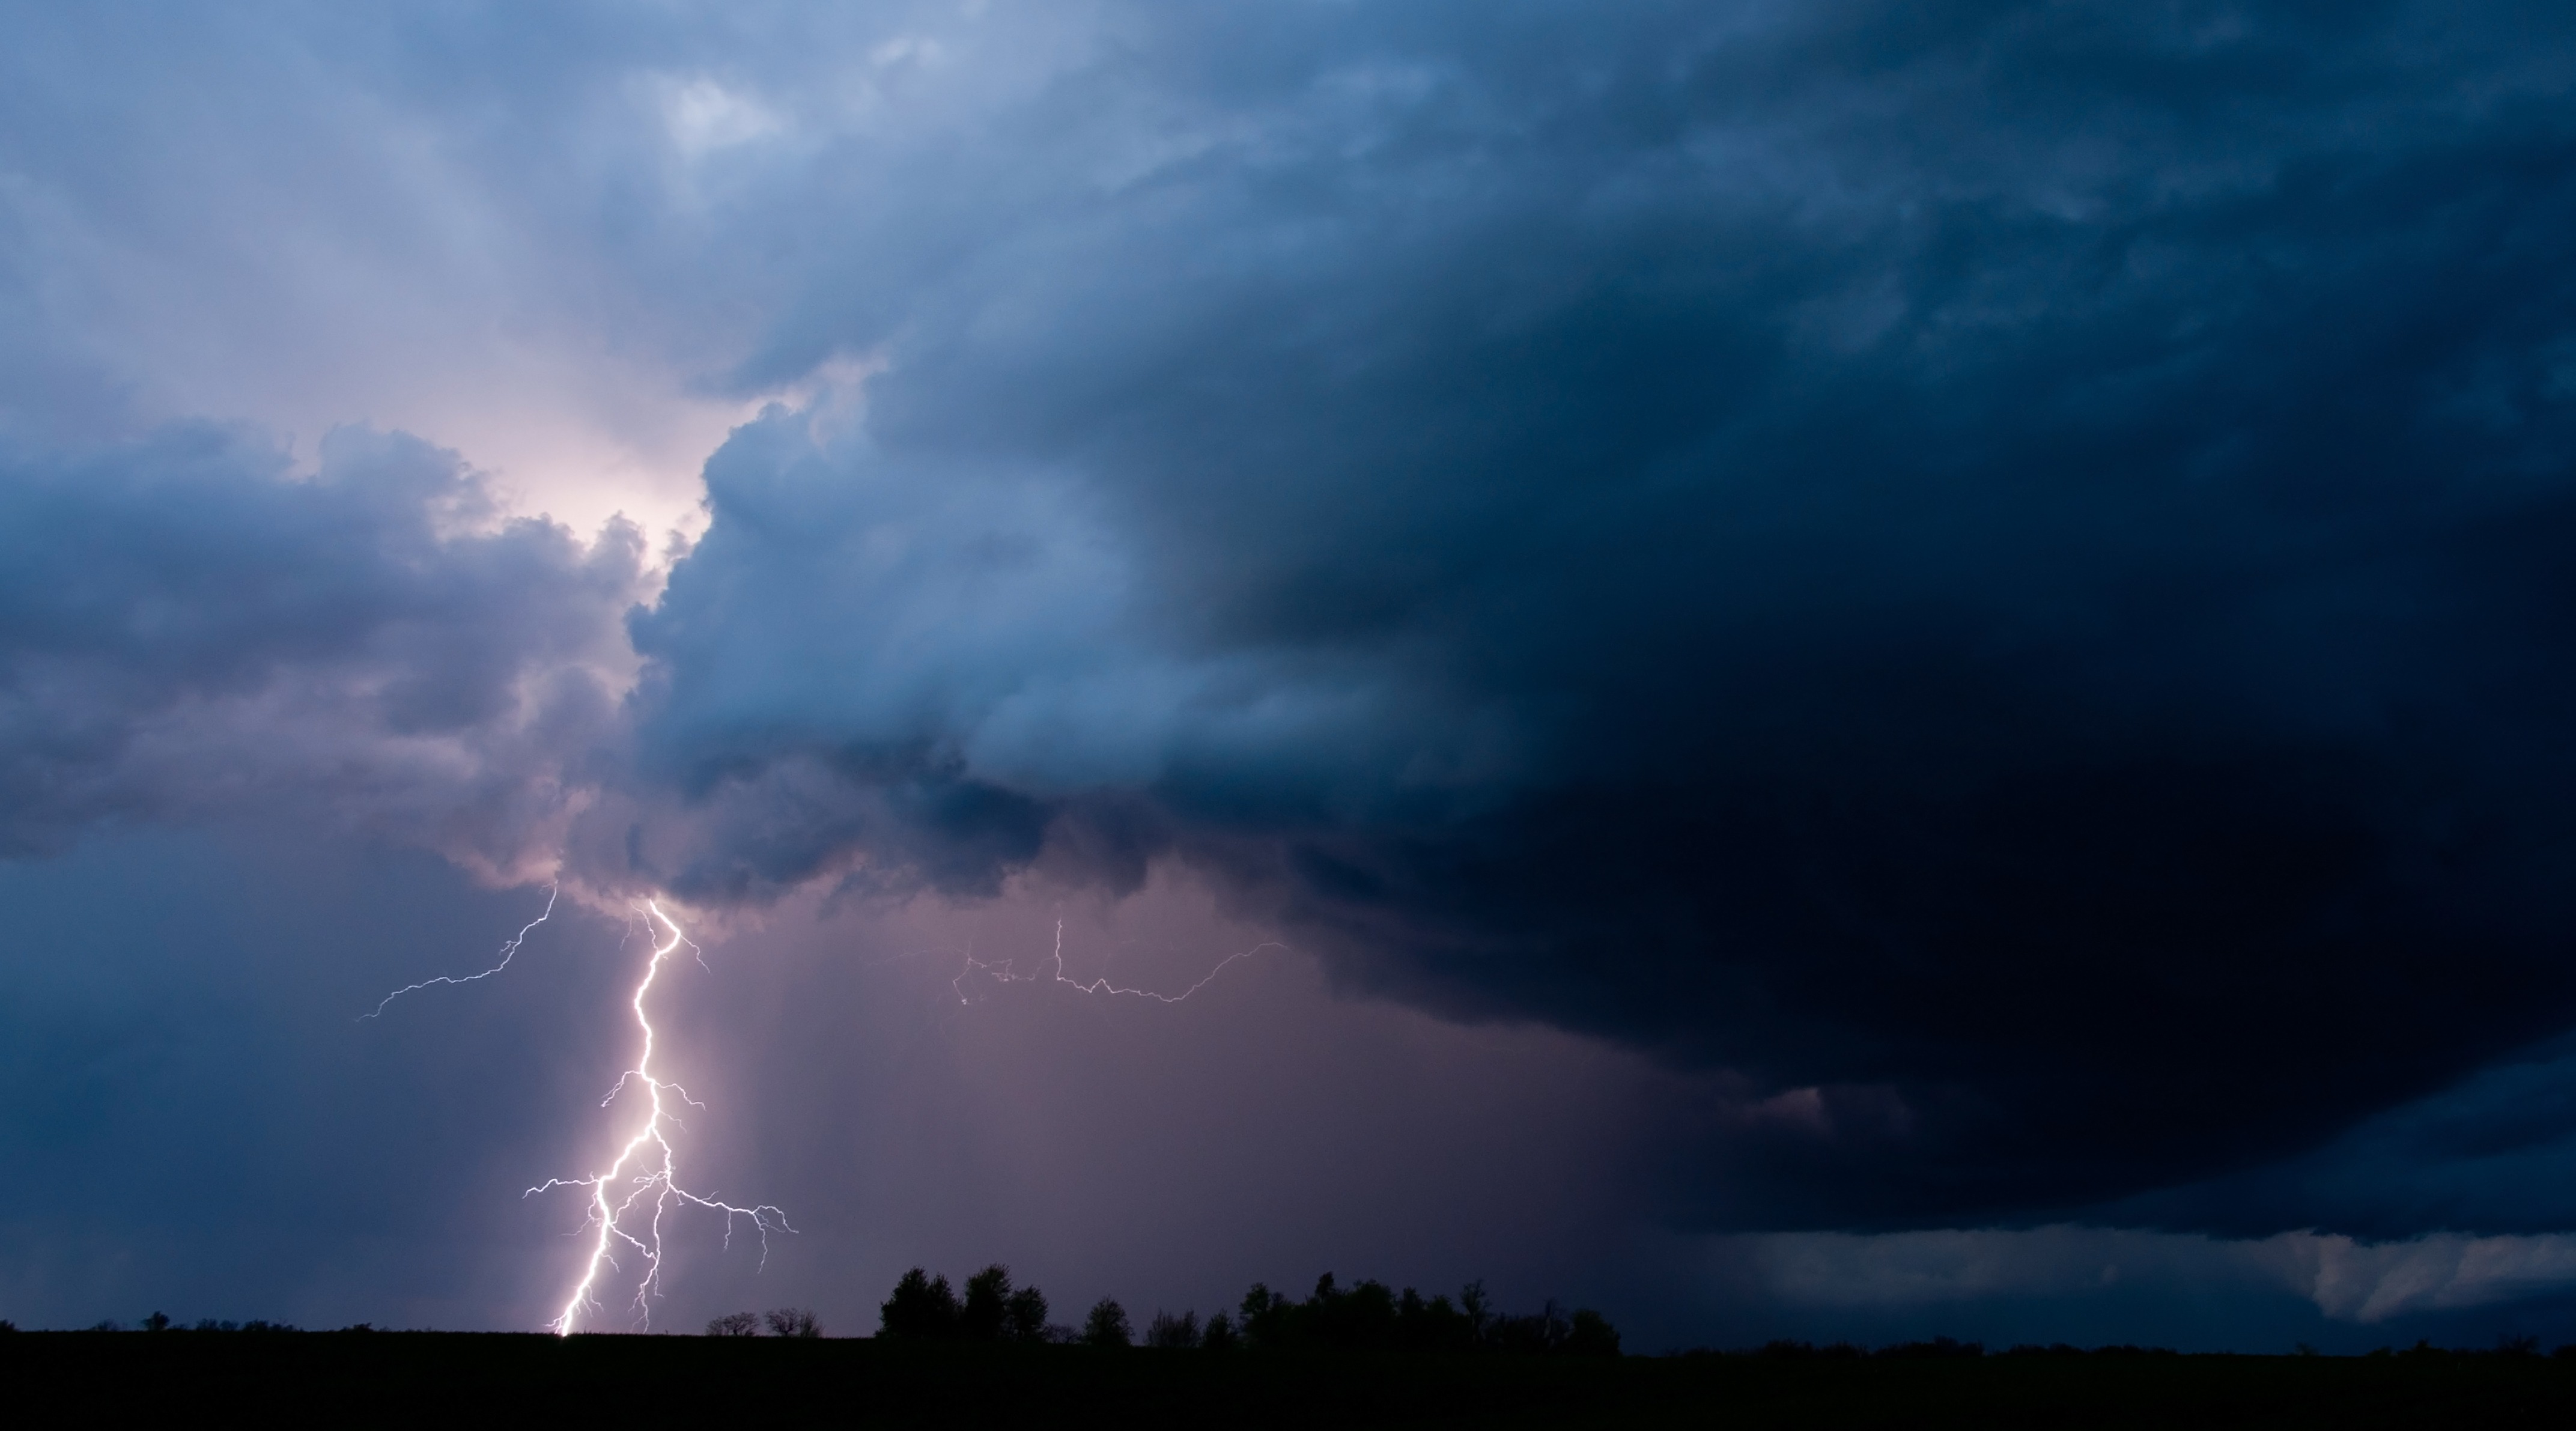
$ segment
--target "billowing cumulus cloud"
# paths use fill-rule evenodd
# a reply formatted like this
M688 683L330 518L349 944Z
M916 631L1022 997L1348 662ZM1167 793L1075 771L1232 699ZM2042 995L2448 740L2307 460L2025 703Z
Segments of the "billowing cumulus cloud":
M617 616L639 594L640 541L631 527L613 527L588 547L552 523L499 519L479 481L456 457L409 438L344 428L323 444L318 473L291 479L283 456L251 436L203 427L171 427L113 448L0 455L0 810L0 849L17 856L56 851L98 824L193 818L282 799L327 822L425 843L488 873L520 876L572 813L592 746L610 736L630 657L614 640Z
M704 813L688 836L625 846L655 876L713 896L844 874L972 892L1050 858L1126 881L1154 853L1216 870L1363 986L1463 1015L1532 1017L1614 1037L1747 1080L1708 1120L1704 1215L1755 1222L2023 1215L2206 1176L2295 1150L2567 1023L2567 723L2576 329L2563 236L2576 216L2576 139L2551 101L2571 54L2552 22L2462 23L2403 5L2319 18L2285 6L1851 8L1443 17L1295 10L1208 24L1151 23L915 151L849 136L809 161L814 224L841 219L834 163L904 178L833 246L784 208L765 209L810 289L769 342L779 373L842 352L870 365L855 435L816 438L817 411L775 411L709 465L710 533L634 633L653 670L640 726L647 765Z
M549 11L508 30L437 18L303 24L233 73L279 77L244 133L153 194L212 192L274 149L363 196L301 232L391 329L312 325L356 373L412 342L441 373L475 368L453 313L487 313L534 374L641 371L676 403L757 408L705 465L705 531L648 601L640 539L509 518L460 460L406 438L344 435L309 478L244 438L117 419L116 372L143 371L138 411L227 386L34 281L0 289L40 331L0 355L86 396L115 440L49 423L32 379L12 401L1 628L11 841L39 850L96 821L189 812L244 788L306 795L491 870L758 907L804 888L985 899L1026 873L1122 893L1184 865L1357 989L1461 1019L1534 1020L1645 1051L1681 1073L1656 1171L1673 1222L1715 1228L1933 1226L2097 1210L2246 1235L2347 1219L2383 1239L2457 1221L2555 1227L2549 1207L2355 1199L2350 1175L2493 1092L2498 1064L2576 1022L2571 913L2576 519L2574 30L2548 9L2411 5L1847 5L925 6L846 16ZM21 152L3 199L27 269L109 209L81 156L149 153L117 134ZM181 292L142 240L69 246L100 293ZM301 286L299 259L220 204L248 292ZM383 139L372 160L315 144L326 118ZM188 332L250 331L225 310L174 297ZM167 38L123 61L138 88L187 47Z

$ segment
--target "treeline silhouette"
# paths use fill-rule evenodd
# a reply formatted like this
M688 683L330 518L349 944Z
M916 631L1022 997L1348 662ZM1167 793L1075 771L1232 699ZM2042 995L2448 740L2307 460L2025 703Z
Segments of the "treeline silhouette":
M802 1308L779 1308L764 1314L742 1312L716 1317L707 1324L706 1335L744 1337L757 1335L764 1323L773 1336L797 1338L819 1338L822 1334L820 1324L814 1313Z
M2367 1357L2177 1355L2118 1348L2026 1347L2020 1355L1935 1339L1876 1350L1777 1341L1756 1354L1625 1356L1254 1351L1260 1345L1455 1346L1484 1301L1479 1288L1441 1300L1334 1282L1293 1298L1261 1290L1213 1318L1172 1311L1131 1319L1112 1301L1062 1314L1071 1328L1028 1317L979 1320L969 1342L967 1305L1012 1307L1006 1272L979 1298L951 1285L947 1317L925 1323L930 1339L822 1338L810 1315L793 1308L723 1318L727 1339L601 1335L284 1332L276 1323L194 1327L157 1315L124 1326L158 1335L0 1332L0 1373L18 1406L71 1406L103 1425L241 1417L332 1424L395 1393L401 1407L449 1419L488 1418L493 1405L586 1420L740 1419L746 1407L856 1406L884 1424L1295 1428L1389 1426L1856 1427L2102 1425L2274 1428L2286 1426L2576 1427L2576 1360L2544 1357L2531 1337L2503 1338L2492 1351L2392 1350ZM1575 1345L1575 1318L1512 1318L1488 1309L1482 1347ZM1163 1352L1000 1344L1027 1336L1032 1338L1196 1348ZM940 1309L935 1278L912 1278L907 1307Z
M157 1309L131 1327L112 1318L73 1330L100 1333L120 1333L132 1330L148 1333L302 1333L305 1329L294 1324L257 1319L245 1321L202 1319L192 1324L177 1322ZM364 1333L376 1330L370 1323L359 1323L333 1331ZM20 1331L14 1322L0 1318L0 1335Z
M1455 1302L1443 1295L1424 1300L1410 1287L1398 1293L1373 1280L1342 1289L1328 1273L1302 1302L1255 1284L1234 1316L1156 1313L1141 1336L1147 1347L1225 1350L1242 1346L1407 1351L1492 1351L1618 1356L1619 1336L1607 1321L1587 1308L1564 1314L1551 1299L1536 1315L1496 1314L1480 1283L1470 1283ZM1095 1303L1079 1328L1050 1323L1047 1299L1037 1287L1014 1288L1006 1267L996 1264L969 1278L963 1299L941 1278L916 1268L907 1272L881 1310L880 1340L1059 1343L1128 1348L1139 1341L1126 1312L1113 1298ZM1781 1338L1741 1351L1696 1347L1651 1359L1683 1362L1720 1359L1776 1362L2000 1358L2010 1360L2178 1358L2173 1348L2130 1345L2016 1344L2000 1351L1942 1336L1870 1348L1844 1341L1822 1344ZM2576 1342L2545 1351L2536 1336L2505 1334L2489 1348L2439 1347L2422 1338L2409 1347L2382 1346L2362 1354L2329 1354L2299 1342L2297 1358L2576 1362ZM370 1322L310 1332L293 1324L259 1319L178 1321L157 1310L130 1325L110 1318L72 1331L80 1333L287 1334L332 1338L379 1332ZM740 1312L714 1318L704 1328L711 1337L821 1338L824 1331L812 1310L779 1307L766 1313ZM20 1332L16 1322L0 1318L0 1338Z
M1398 1292L1372 1279L1344 1288L1327 1272L1302 1301L1254 1284L1232 1316L1221 1310L1201 1322L1194 1310L1155 1313L1142 1334L1144 1346L1163 1349L1306 1348L1408 1352L1496 1352L1619 1356L1619 1334L1608 1320L1592 1309L1563 1310L1552 1298L1536 1314L1510 1315L1497 1312L1480 1281L1468 1284L1455 1301L1443 1294L1426 1299L1410 1286ZM962 1298L946 1278L917 1267L905 1272L882 1307L879 1337L892 1340L1073 1343L1099 1347L1131 1347L1138 1339L1127 1311L1113 1298L1092 1305L1079 1328L1049 1321L1049 1302L1038 1287L1014 1287L1007 1267L995 1263L967 1278Z

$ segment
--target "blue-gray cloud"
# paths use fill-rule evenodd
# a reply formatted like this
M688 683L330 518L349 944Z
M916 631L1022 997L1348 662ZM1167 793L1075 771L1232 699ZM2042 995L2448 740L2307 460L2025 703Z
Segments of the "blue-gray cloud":
M1192 865L1362 988L1464 1018L1538 1019L1653 1051L1719 1091L1671 1115L1673 1218L1722 1227L2041 1217L2184 1186L2156 1217L2243 1232L2345 1217L2382 1236L2449 1213L2366 1209L2282 1170L2576 1022L2568 893L2576 363L2571 25L2542 7L2028 4L1528 5L1127 5L633 14L589 7L288 21L203 37L176 20L127 43L35 16L0 104L4 422L0 652L10 843L49 850L98 821L178 815L278 790L506 873L564 857L579 880L754 903L812 883L983 896L1025 868L1132 890L1157 858ZM785 395L708 463L706 535L640 610L639 545L503 517L459 459L404 438L345 436L308 481L260 442L152 418L187 343L293 367L251 315L269 291L403 314L496 311L513 333L573 333L727 400ZM165 124L86 125L97 96L132 93ZM155 277L194 242L236 286ZM272 244L268 208L311 190L321 213ZM2558 1226L2545 1206L2459 1215Z
M2507 9L1866 5L1771 11L1265 12L1215 23L1152 22L904 165L852 139L853 166L903 181L855 216L825 153L808 217L766 215L809 286L744 382L861 354L874 368L855 435L819 406L755 422L710 464L711 531L634 634L654 668L640 727L649 769L708 813L689 835L623 846L653 876L733 895L839 874L977 892L1032 861L1128 880L1156 852L1220 871L1364 986L1467 1015L1537 1016L1807 1095L1815 1115L1726 1139L1705 1215L1753 1222L2029 1215L2274 1159L2563 1027L2576 1008L2566 949L2570 582L2576 140L2555 100L2572 55L2559 21Z
M194 818L282 800L320 818L431 845L492 873L516 871L549 826L560 830L593 747L612 738L619 661L614 622L639 591L639 537L618 526L587 547L550 522L503 518L460 459L410 438L345 428L323 444L316 473L292 478L283 455L253 436L204 426L172 426L112 446L0 453L0 835L0 849L17 856L60 850L99 824Z

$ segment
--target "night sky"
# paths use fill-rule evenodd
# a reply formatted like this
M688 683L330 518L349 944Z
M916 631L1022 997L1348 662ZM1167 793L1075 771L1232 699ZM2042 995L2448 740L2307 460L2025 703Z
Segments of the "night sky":
M795 1303L858 1335L901 1270L1006 1263L1058 1304L1210 1310L1324 1273L1601 1307L1636 1349L1921 1336L2275 1350L2576 1333L2576 17L2562 3L948 2L845 5L0 5L0 1315L33 1327L170 1315L533 1330L557 1315L591 1247L578 1188L638 1125L630 994L669 912L690 937L655 984L656 1072L689 1090L672 1145L692 1191L782 1209L794 1233L683 1211L656 1296L637 1306L631 1258L578 1326L693 1331L714 1313Z

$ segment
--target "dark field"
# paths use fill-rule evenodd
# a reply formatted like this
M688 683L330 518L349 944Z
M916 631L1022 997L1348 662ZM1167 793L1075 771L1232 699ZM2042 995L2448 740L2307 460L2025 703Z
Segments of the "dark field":
M24 1333L0 1337L0 1363L15 1424L57 1424L141 1415L344 1424L434 1418L569 1424L677 1424L676 1418L900 1426L1248 1426L2153 1427L2576 1427L2576 1362L2539 1357L2421 1354L2366 1358L2203 1356L1997 1356L1978 1359L1541 1358L1120 1350L1075 1347L882 1344L869 1341L359 1332L251 1335Z

